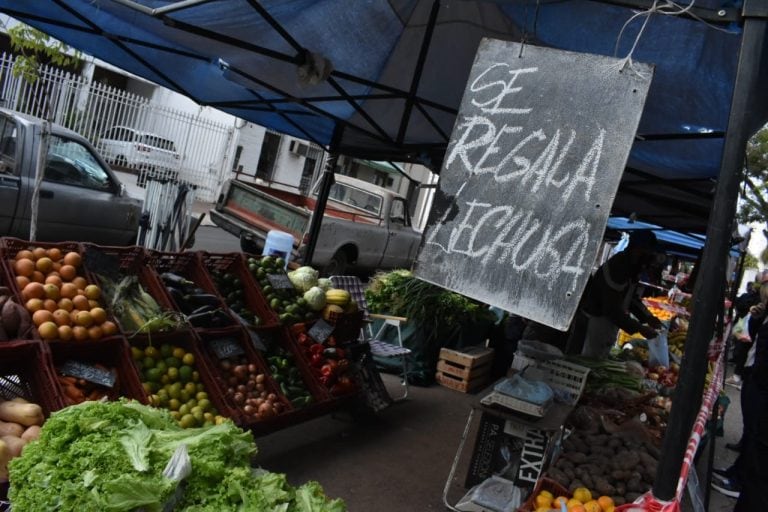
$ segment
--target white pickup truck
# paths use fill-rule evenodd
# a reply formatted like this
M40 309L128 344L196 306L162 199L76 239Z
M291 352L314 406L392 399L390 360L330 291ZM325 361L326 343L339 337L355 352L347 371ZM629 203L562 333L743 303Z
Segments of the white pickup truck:
M421 234L412 228L406 200L392 191L357 179L337 174L329 196L311 264L320 269L324 275L340 275L351 269L366 271L377 269L411 267L420 243ZM231 179L225 186L211 217L215 224L240 238L242 249L246 252L261 254L268 231L277 230L289 233L295 238L294 256L300 258L317 198L318 182L309 196Z

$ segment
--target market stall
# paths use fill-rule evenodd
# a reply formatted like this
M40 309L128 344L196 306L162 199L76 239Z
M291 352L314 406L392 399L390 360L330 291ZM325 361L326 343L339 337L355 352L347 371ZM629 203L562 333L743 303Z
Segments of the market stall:
M160 411L147 427L181 432L187 428L211 430L231 429L249 443L251 434L262 435L332 412L360 405L366 388L360 365L367 348L357 342L363 318L347 292L332 288L329 280L320 280L315 269L304 267L286 272L284 262L272 257L192 252L174 254L147 251L139 247L107 247L75 243L39 243L0 237L0 357L3 373L0 379L0 401L2 476L7 483L7 462L19 456L22 447L37 436L49 415L66 407L78 410L55 415L56 430L67 428L65 419L95 413L93 402L108 402L104 414L151 416L137 404L144 404ZM38 485L32 476L11 472L11 496L20 496L24 503L36 503L27 495ZM147 492L165 500L170 487ZM102 500L115 499L116 489L103 490ZM44 459L53 455L38 448L34 456ZM110 436L130 435L122 425ZM13 482L25 481L25 488L14 491ZM245 447L241 462L256 448ZM130 510L141 504L136 503L114 510ZM74 484L73 497L84 491Z

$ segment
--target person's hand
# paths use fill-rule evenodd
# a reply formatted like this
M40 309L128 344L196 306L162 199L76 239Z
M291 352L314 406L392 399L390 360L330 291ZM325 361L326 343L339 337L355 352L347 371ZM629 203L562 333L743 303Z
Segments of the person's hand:
M765 304L761 303L758 304L750 308L750 315L755 318L759 318L765 315Z
M647 323L653 328L657 330L661 329L663 326L662 322L657 318L654 316L649 319Z
M654 328L648 325L642 325L639 330L639 333L648 339L651 339L656 337L658 333L657 332Z

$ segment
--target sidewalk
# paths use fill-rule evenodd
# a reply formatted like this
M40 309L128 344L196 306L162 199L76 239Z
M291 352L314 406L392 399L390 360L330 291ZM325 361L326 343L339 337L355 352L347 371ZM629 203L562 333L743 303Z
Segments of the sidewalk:
M138 176L132 173L122 171L118 171L113 169L113 171L121 182L125 185L129 196L137 199L144 200L145 196L145 189L136 185ZM201 226L212 226L216 225L210 219L209 211L215 206L214 204L195 200L192 209L193 214L196 218L205 213Z

